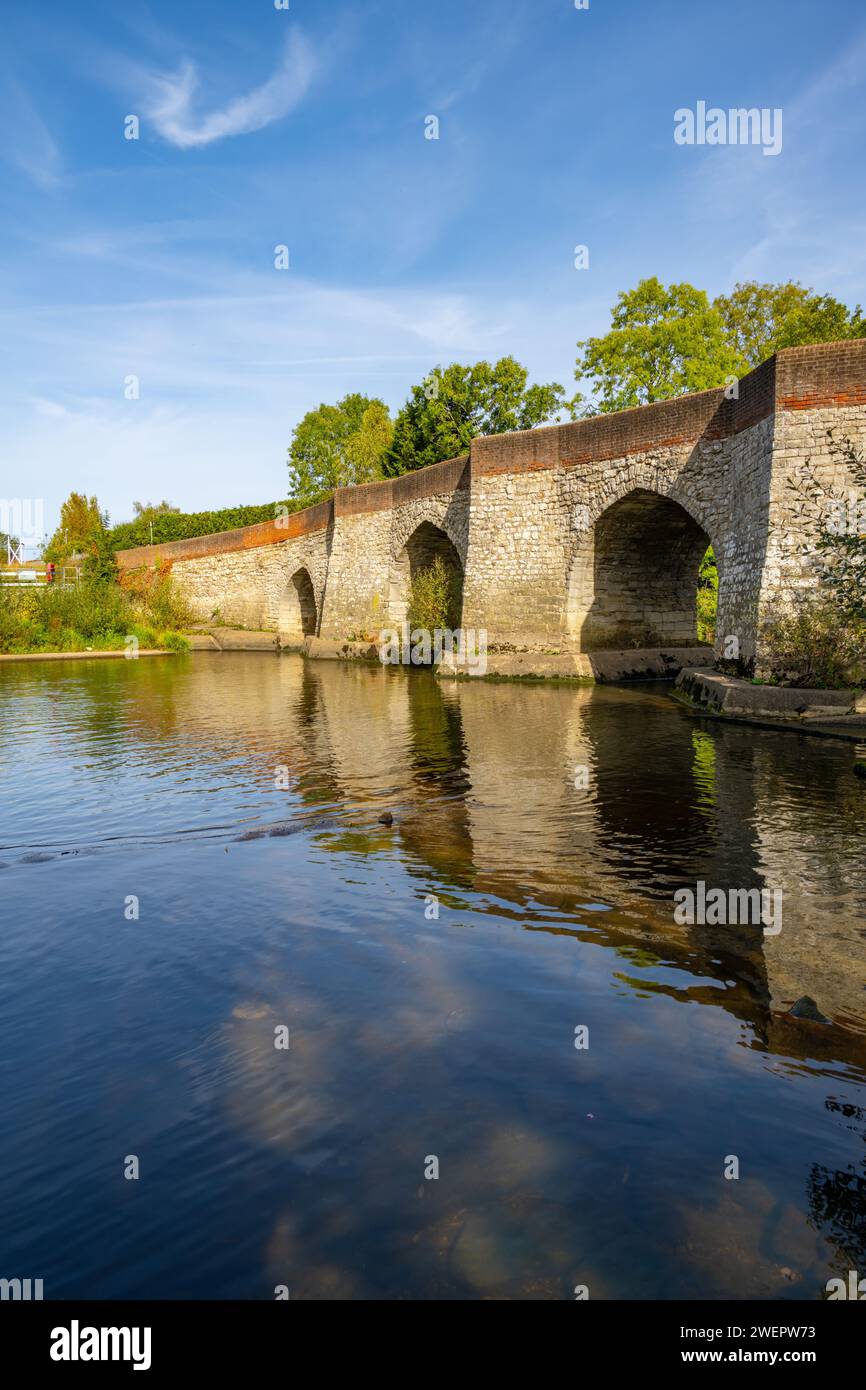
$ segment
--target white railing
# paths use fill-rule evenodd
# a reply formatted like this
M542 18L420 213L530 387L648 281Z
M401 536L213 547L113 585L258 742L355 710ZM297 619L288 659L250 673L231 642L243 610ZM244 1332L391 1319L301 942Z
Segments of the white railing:
M23 568L11 570L0 570L0 587L31 588L48 587L47 575L45 571ZM63 566L56 570L53 585L65 588L73 587L80 582L80 570L75 566Z

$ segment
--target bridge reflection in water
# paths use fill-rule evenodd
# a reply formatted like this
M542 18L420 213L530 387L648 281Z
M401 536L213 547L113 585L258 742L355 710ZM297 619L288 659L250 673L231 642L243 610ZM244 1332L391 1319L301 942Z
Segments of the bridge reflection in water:
M153 875L148 909L155 970L165 981L160 1040L108 1066L99 1118L108 1147L116 1137L118 1094L165 1085L165 1105L150 1121L176 1175L190 1145L209 1175L179 1177L174 1200L221 1239L206 1237L208 1287L178 1259L188 1292L259 1295L268 1283L289 1282L293 1297L568 1297L579 1282L595 1297L819 1297L827 1277L866 1263L863 1081L866 1074L866 816L848 745L691 720L660 689L440 683L428 675L282 657L206 654L176 662L8 670L0 693L27 697L33 731L62 688L69 776L81 778L81 851L100 867L100 892L78 877L78 898L53 880L46 918L92 914L106 881ZM677 926L673 891L700 880L715 887L782 889L783 931L768 937L756 926ZM79 766L116 779L114 837L107 836ZM128 1233L119 1240L132 1291L154 1293L155 1272ZM56 1272L61 1288L104 1295L98 1261ZM12 847L3 851L11 902L31 873ZM274 1066L273 1026L285 1021L293 1032L289 1067ZM137 993L148 985L139 965L121 984L135 1026ZM790 1005L810 994L829 1023L790 1017ZM240 1171L249 1194L244 1219L232 1187ZM439 1157L439 1181L424 1180L426 1156ZM576 1026L589 1027L589 1050L574 1050ZM723 1178L728 1155L740 1160L739 1181ZM182 964L192 970L197 989L177 983ZM199 1135L186 1132L191 1102Z

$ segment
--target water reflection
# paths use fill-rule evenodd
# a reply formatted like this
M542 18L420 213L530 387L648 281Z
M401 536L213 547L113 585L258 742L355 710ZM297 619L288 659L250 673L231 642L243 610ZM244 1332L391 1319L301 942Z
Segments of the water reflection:
M568 1297L579 1282L595 1297L817 1297L829 1275L864 1264L863 1078L866 1065L865 806L847 745L691 720L661 690L436 682L427 675L255 655L203 655L178 661L21 666L0 671L0 755L7 787L0 843L6 926L0 950L0 997L9 1068L0 1153L11 1181L3 1263L47 1270L56 1293L269 1297L274 1283L289 1282L293 1297ZM672 891L700 879L719 888L783 888L784 930L768 938L756 927L676 926ZM148 1159L132 1222L116 1156L140 1145ZM133 891L143 898L141 927L124 929L118 906ZM792 1019L787 1010L807 993L831 1023ZM291 1026L291 1054L274 1055L273 1028ZM740 1181L722 1178L728 1154L741 1157ZM575 1025L590 1027L590 1050L574 1051ZM440 1180L423 1178L428 1154L440 1157Z

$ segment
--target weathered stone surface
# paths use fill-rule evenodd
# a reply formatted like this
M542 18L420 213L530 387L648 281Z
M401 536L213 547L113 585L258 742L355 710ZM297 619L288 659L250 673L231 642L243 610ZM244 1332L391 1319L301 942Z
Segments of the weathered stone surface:
M277 522L118 555L122 568L166 562L200 618L274 630L283 645L300 646L312 637L366 646L404 621L410 576L435 553L462 575L462 627L485 632L489 646L549 656L600 658L598 653L694 648L696 568L711 542L720 568L716 653L760 664L760 625L816 583L817 542L829 497L846 498L854 484L828 435L866 444L866 339L783 351L739 382L736 400L718 389L586 421L473 440L470 457L446 461L393 480L338 491L331 501ZM824 501L803 496L807 468Z
M669 678L675 676L683 666L712 660L712 649L703 645L689 648L649 649L553 654L528 651L519 653L487 654L484 667L464 665L453 659L446 659L436 668L440 678L487 676L515 678L584 679L611 681Z
M742 679L723 675L711 669L686 669L681 670L676 685L693 700L723 714L793 719L820 719L855 713L855 694L849 690L804 689L758 685Z

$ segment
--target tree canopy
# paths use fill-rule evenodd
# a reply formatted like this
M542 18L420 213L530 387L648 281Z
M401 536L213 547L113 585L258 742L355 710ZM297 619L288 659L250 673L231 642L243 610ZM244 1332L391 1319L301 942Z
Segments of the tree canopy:
M589 383L594 399L582 407L583 415L615 411L726 384L759 364L780 348L866 335L866 321L859 306L852 310L830 295L819 295L795 282L776 284L738 283L730 294L710 300L706 292L684 282L665 286L656 276L641 280L634 289L620 293L611 315L611 328L606 334L580 341L575 375L579 383Z
M685 282L664 286L655 276L641 281L634 289L620 293L611 318L612 327L607 334L580 342L575 374L577 382L590 381L596 400L584 413L612 412L649 403L673 396L717 386L736 373L740 358L727 336L721 312L711 304L706 293Z
M289 461L291 494L309 505L337 488L370 481L382 476L382 462L393 435L393 426L387 406L381 400L351 392L335 405L322 404L306 414L296 427L291 444Z
M88 497L84 494L73 491L62 505L59 525L45 548L44 559L58 562L64 560L74 553L89 551L92 547L93 532L102 532L108 524L107 513L101 512L96 496Z
M781 348L862 336L866 333L866 323L859 305L853 311L831 295L818 295L794 281L778 284L738 283L730 295L720 295L714 302L722 316L727 337L738 352L743 370L754 367Z
M473 437L536 427L557 415L565 403L563 387L555 383L527 386L528 371L509 355L492 364L482 360L471 366L453 363L443 369L437 366L423 382L412 387L408 400L396 417L393 441L385 457L384 470L390 477L466 453Z

